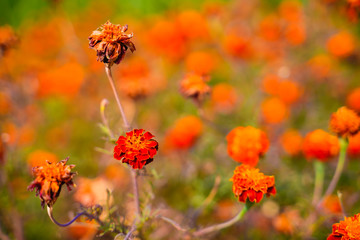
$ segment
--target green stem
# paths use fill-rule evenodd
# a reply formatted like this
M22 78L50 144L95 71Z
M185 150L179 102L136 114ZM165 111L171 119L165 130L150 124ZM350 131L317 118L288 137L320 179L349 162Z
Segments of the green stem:
M206 234L226 228L232 225L241 220L246 213L254 203L247 200L245 205L242 209L236 216L229 220L223 223L222 223L207 227L208 228L201 229L193 233L192 235L198 237Z
M317 203L320 199L323 189L324 178L325 172L324 167L324 163L316 160L314 161L315 177L315 181L313 199L312 204L314 205L318 204Z

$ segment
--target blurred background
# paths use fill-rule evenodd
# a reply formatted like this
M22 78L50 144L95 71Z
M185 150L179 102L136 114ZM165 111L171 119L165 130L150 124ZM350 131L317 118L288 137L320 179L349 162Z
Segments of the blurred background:
M160 212L183 225L194 228L224 221L235 215L242 206L233 195L229 180L238 164L228 156L226 138L229 131L238 126L254 126L265 130L270 141L270 149L258 165L263 173L275 176L278 195L264 200L250 211L245 220L207 238L221 239L325 239L331 232L331 225L342 218L339 203L336 197L327 201L324 212L311 226L307 225L313 190L314 171L312 162L306 160L301 151L303 138L307 132L319 128L327 131L330 114L343 104L360 112L360 54L358 45L360 30L358 20L360 1L332 0L307 1L285 0L218 0L158 0L106 1L82 0L0 0L0 132L0 239L93 239L100 234L102 239L113 239L130 225L134 213L128 167L112 157L113 145L101 126L100 103L105 97L109 102L105 112L116 139L123 133L122 122L104 70L104 64L96 61L96 53L88 47L88 36L108 20L115 24L128 25L137 49L134 53L127 52L124 60L111 69L128 118L134 127L149 130L159 143L159 153L143 173L140 188L143 212L148 218L144 224L142 234L143 239L181 239L181 235L168 224L154 218L154 212ZM60 228L52 224L35 193L27 191L27 187L33 179L31 169L47 160L56 162L69 156L78 174L74 179L77 186L71 193L64 188L54 207L54 214L60 223L68 221L80 207L101 204L104 209L102 216L107 225L98 231L94 222L82 219L67 228ZM338 186L344 197L345 210L351 215L360 212L359 180L360 135L349 148L350 160ZM181 80L195 76L201 77L210 90L205 90L200 102L192 101L181 86ZM336 160L327 162L325 187L330 180L336 165ZM207 201L212 188L216 194Z

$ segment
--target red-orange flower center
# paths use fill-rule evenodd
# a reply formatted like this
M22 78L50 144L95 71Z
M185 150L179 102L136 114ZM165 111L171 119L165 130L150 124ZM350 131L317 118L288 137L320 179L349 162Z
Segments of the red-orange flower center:
M114 149L114 159L120 160L124 163L128 163L134 169L142 169L144 165L145 165L153 161L153 158L157 152L158 148L158 142L151 138L155 137L149 132L146 132L142 129L135 129L126 133L126 136L120 136L116 143L117 144Z
M349 109L346 107L340 107L336 112L332 114L330 122L330 128L332 131L340 136L344 136L346 137L350 135L355 135L360 129L360 118L353 110Z
M331 240L355 240L360 239L360 212L352 217L345 217L344 221L340 221L340 223L335 223L332 228L332 234L326 239Z
M233 192L240 202L246 202L247 199L252 202L260 202L264 195L270 196L271 194L276 195L275 180L274 176L267 176L262 173L258 169L245 164L242 164L235 169L233 177L229 180L233 182L233 186L232 188Z

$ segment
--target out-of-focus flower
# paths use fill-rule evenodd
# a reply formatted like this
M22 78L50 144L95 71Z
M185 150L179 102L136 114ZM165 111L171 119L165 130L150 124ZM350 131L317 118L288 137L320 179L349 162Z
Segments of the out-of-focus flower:
M278 93L278 89L279 83L281 80L277 75L273 74L267 74L262 80L262 90L267 93L272 95L276 95Z
M336 34L329 38L327 42L327 48L330 53L335 56L340 58L347 57L353 53L355 49L355 40L353 35L348 32L344 31L343 31Z
M127 25L122 26L113 24L109 21L108 21L98 29L92 32L92 33L89 37L89 47L96 51L98 56L97 60L104 63L109 64L110 66L114 63L119 64L124 57L125 53L129 48L131 52L136 50L135 46L131 40L134 34L126 34L128 27Z
M298 226L300 225L301 219L300 215L298 211L299 210L291 209L290 210L286 210L273 219L273 224L276 230L283 233L288 234L293 234Z
M359 16L360 10L360 1L358 0L347 0L347 4L346 13L350 21L355 22L357 22Z
M104 172L104 175L108 181L109 180L112 184L114 184L116 188L120 188L122 189L127 188L125 187L129 185L130 178L129 173L125 167L119 164L115 163L116 164L111 164L107 166Z
M76 166L74 165L66 165L69 158L67 158L55 164L51 162L47 161L47 165L39 166L33 168L33 173L36 178L27 188L31 191L35 189L37 195L41 200L41 204L43 208L46 205L50 207L55 203L61 191L61 187L65 183L69 191L71 190L71 186L74 186L73 177L76 173L70 171Z
M334 195L330 195L325 197L321 205L326 211L331 213L334 214L342 214L342 209L340 201L338 197L339 196Z
M280 19L275 15L269 15L263 19L260 23L259 27L260 35L261 37L268 41L275 41L279 40L281 36L281 32Z
M332 59L327 55L323 54L318 54L311 58L308 62L308 64L312 73L316 78L321 80L327 77L329 77L330 74L332 69L334 68L334 64Z
M311 159L314 158L320 161L326 162L327 161L331 158L337 155L339 151L339 142L336 136L334 136L320 129L317 129L307 134L304 139L303 146L303 152L307 159Z
M57 67L51 68L46 71L40 72L38 76L39 85L38 88L38 93L37 93L39 97L45 97L53 95L72 97L76 96L80 89L84 81L85 77L85 72L82 66L75 62L69 62Z
M351 217L345 217L343 222L342 220L338 223L333 224L332 229L332 233L328 236L327 240L355 240L360 239L360 213L358 213Z
M205 39L209 37L209 33L208 26L206 19L198 12L193 10L187 10L189 11L184 11L180 13L177 17L176 22L177 20L177 30L180 31L183 37L188 40L192 40Z
M360 134L358 131L358 133L352 136L349 136L348 141L349 139L349 144L347 150L348 154L353 157L358 156L360 156Z
M345 137L347 137L351 135L354 135L359 132L360 128L360 118L353 110L349 109L346 107L340 107L336 112L332 114L330 121L330 129L335 133L340 136Z
M303 138L299 132L299 131L292 129L290 129L283 133L280 139L281 144L286 153L293 156L294 155L296 155L300 153L302 149L302 146Z
M289 112L287 107L284 102L283 102L279 99L275 97L271 98L269 98L263 101L261 105L262 114L266 123L275 124L283 122L288 116Z
M0 53L3 54L5 53L11 48L15 45L16 45L18 41L18 37L15 34L11 26L6 25L0 27L0 48L1 52Z
M127 132L125 136L120 136L116 143L117 144L114 148L114 158L130 165L134 169L142 169L144 165L145 165L153 161L153 158L157 152L158 148L158 142L151 138L155 137L150 132L146 132L142 129L134 129L134 130Z
M170 129L167 133L165 137L165 143L166 147L163 148L166 150L185 150L193 146L196 141L201 134L203 130L203 124L199 118L195 116L189 115L191 116L186 116L179 119L175 122L174 127Z
M224 36L223 45L226 52L231 56L246 60L252 58L254 55L254 50L252 42L250 38L245 36L242 36L236 33L230 33Z
M305 24L301 23L292 23L288 25L287 24L285 31L285 36L288 41L291 45L296 46L301 45L306 39L306 33Z
M216 68L217 64L217 58L215 54L211 52L201 51L191 52L186 58L185 61L186 68L188 72L191 72L200 75L208 75Z
M59 161L58 157L54 154L50 152L42 150L36 150L32 152L27 156L27 161L28 163L31 168L39 166L46 166L47 164L47 162L55 163Z
M276 194L275 181L274 176L267 176L260 172L260 170L245 164L243 164L235 168L233 177L229 180L233 182L233 186L232 188L233 192L240 202L246 202L247 199L252 202L257 202L257 203L261 201L264 195L268 196Z
M201 103L204 99L205 96L210 93L211 89L210 88L206 83L204 78L202 76L195 74L188 74L186 77L181 80L180 85L180 90L182 94L186 97L193 99L196 103Z
M223 199L225 200L221 200L216 203L215 212L214 214L217 220L218 219L221 221L225 221L229 219L236 214L237 210L237 204L233 203L235 202L229 199Z
M66 228L68 237L67 239L74 240L90 240L94 239L98 230L98 225L94 220L90 221L77 221Z
M355 111L360 113L360 88L356 88L352 90L347 97L347 106Z
M256 166L258 162L260 157L265 154L268 149L269 145L269 141L266 135L262 130L255 128L251 126L245 127L236 127L228 134L226 138L228 143L227 147L229 155L236 161L252 166Z
M81 203L82 206L89 207L93 206L97 204L106 204L107 198L107 192L106 194L107 189L112 192L113 188L113 187L111 183L103 178L104 177L98 177L94 179L80 177L79 179L78 177L78 182L76 191L73 196L74 198L77 202Z
M290 22L297 22L301 21L303 16L303 12L302 7L300 2L295 0L284 0L286 1L282 1L279 7L279 12L281 17L287 21Z
M19 145L17 146L30 144L34 139L36 135L34 127L30 124L26 124L22 126L17 126L12 122L9 121L5 121L2 126L2 132L6 134L7 136L6 143L10 145L10 146Z
M238 100L238 96L234 87L228 84L224 83L221 83L214 86L211 93L211 102L217 112L226 113L230 113L235 107Z
M4 115L9 113L11 111L12 105L10 99L6 93L2 92L0 92L0 115Z

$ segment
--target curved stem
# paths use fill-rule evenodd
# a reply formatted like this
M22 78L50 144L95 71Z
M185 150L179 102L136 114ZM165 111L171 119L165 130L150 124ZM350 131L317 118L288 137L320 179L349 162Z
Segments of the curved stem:
M242 219L242 218L245 214L250 208L253 204L252 202L248 201L247 200L245 205L239 213L233 218L223 223L215 225L202 229L199 230L193 233L193 236L199 237L200 236L216 231L226 228L234 224L240 220Z
M159 215L155 217L158 218L159 218L170 224L176 229L183 232L187 232L188 230L188 229L181 227L178 223L173 220L163 216Z
M139 196L137 180L137 174L136 170L132 169L131 170L131 175L133 183L133 187L134 197L136 212L136 219L139 219L140 217L140 209Z
M54 219L52 211L53 211L53 208L48 206L47 207L47 212L49 216L49 217L53 223L61 227L66 227L70 225L80 217L80 216L88 214L84 211L79 213L70 221L68 223L62 224L58 222Z
M313 198L312 203L314 205L316 205L318 201L319 201L323 190L324 176L324 163L316 160L314 161L315 177L315 181Z
M110 83L112 89L117 103L119 109L124 123L124 126L127 132L128 131L130 130L130 126L127 120L122 106L118 95L116 90L115 85L113 80L111 71L111 67L107 66L105 66L106 73Z

